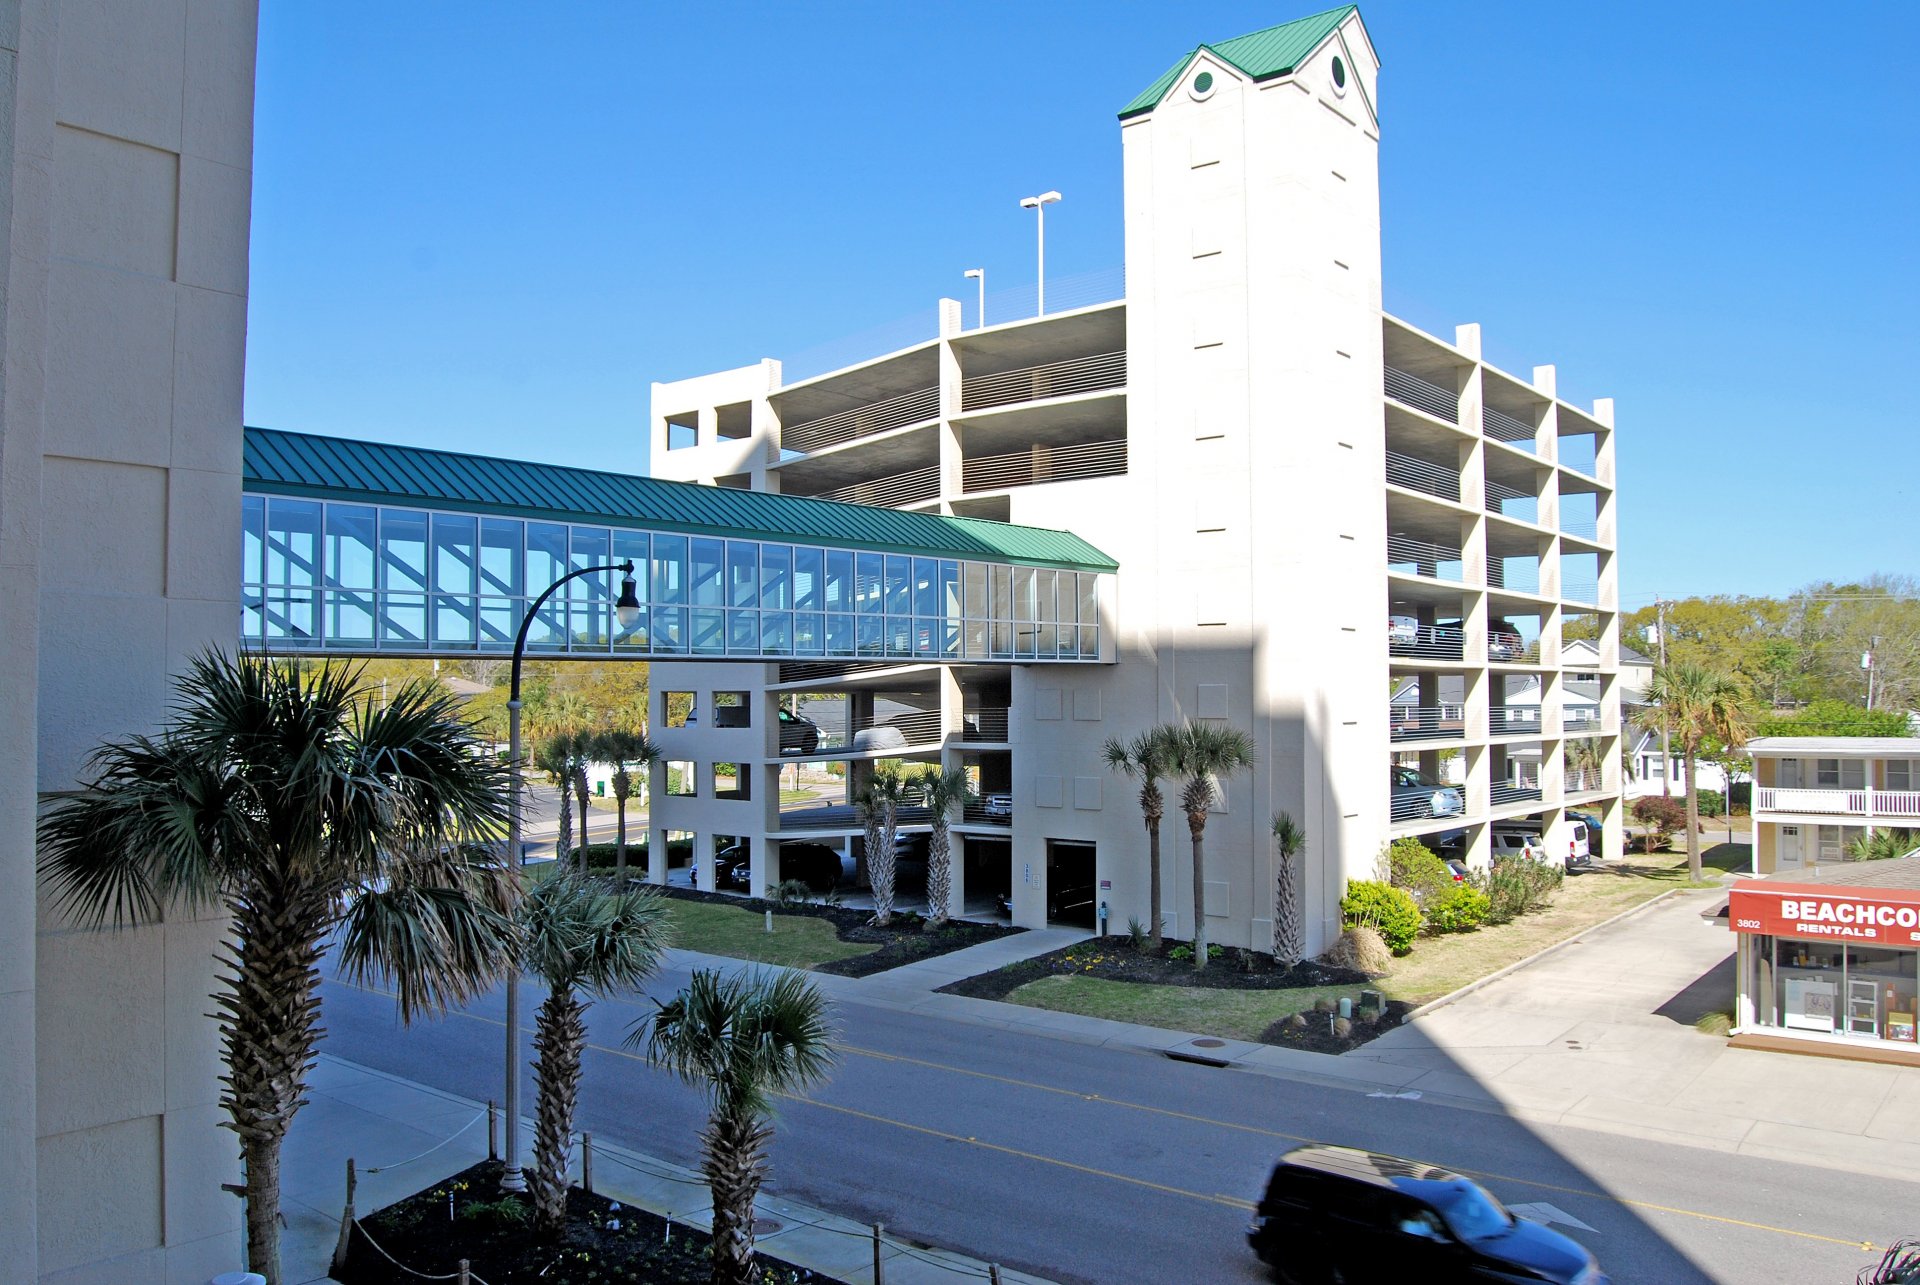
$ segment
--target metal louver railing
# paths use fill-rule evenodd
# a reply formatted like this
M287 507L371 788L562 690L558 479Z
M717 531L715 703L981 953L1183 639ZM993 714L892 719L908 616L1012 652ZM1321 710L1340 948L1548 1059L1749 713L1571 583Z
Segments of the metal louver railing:
M1009 735L1009 709L1005 707L977 707L964 711L962 740L968 742L1005 743Z
M1418 491L1454 502L1460 501L1460 480L1457 470L1389 450L1386 454L1386 480L1391 485Z
M1507 705L1494 705L1489 707L1489 730L1491 735L1538 735L1541 730L1540 710L1538 706L1528 705L1517 706Z
M936 465L874 479L822 493L816 498L889 507L898 507L936 499L939 494L939 470Z
M1464 580L1461 549L1401 535L1389 535L1387 542L1387 556L1390 569L1420 576L1456 582Z
M1026 451L967 459L963 465L963 490L970 493L1054 482L1123 475L1127 472L1127 443L1124 439L1057 447L1035 446Z
M1559 524L1560 531L1564 534L1589 541L1597 539L1597 522L1594 517L1585 515L1569 516L1563 512Z
M782 449L803 453L812 452L859 438L939 418L939 392L937 388L925 388L857 407L815 420L784 427L781 433Z
M1596 582L1589 580L1564 580L1560 597L1565 601L1591 605L1597 604L1599 600L1598 588Z
M1536 449L1536 428L1531 424L1510 413L1491 407L1484 407L1482 412L1484 433L1487 437L1531 451Z
M965 412L1043 399L1123 388L1126 382L1126 355L1123 350L965 378L962 383L961 410Z
M1485 507L1489 512L1527 522L1537 522L1538 498L1534 493L1489 478L1485 484Z
M942 737L939 711L911 711L882 718L871 717L855 721L854 728L855 733L880 728L891 728L901 733L905 743L919 744L939 741ZM892 748L889 746L879 745L875 748Z
M848 662L806 662L779 665L779 683L790 684L842 678L862 673L871 672L891 667L884 664Z
M1384 387L1386 395L1396 401L1452 424L1459 424L1458 398L1454 392L1419 376L1389 366L1384 368Z
M1464 730L1464 707L1457 705L1427 706L1392 704L1390 708L1390 740L1401 741L1460 737Z

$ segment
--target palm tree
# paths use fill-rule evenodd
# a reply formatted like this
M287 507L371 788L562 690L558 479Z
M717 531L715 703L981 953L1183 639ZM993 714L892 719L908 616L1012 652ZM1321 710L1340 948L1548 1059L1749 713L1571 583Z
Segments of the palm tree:
M594 755L614 766L611 783L617 807L616 852L615 877L617 885L624 885L627 867L626 810L633 788L633 778L628 769L628 765L646 766L658 761L662 753L644 734L616 729L599 734L595 739Z
M1281 811L1273 815L1271 826L1276 848L1272 941L1272 953L1277 963L1288 969L1298 964L1304 956L1303 903L1301 874L1297 862L1306 845L1305 831L1287 811Z
M875 902L875 913L871 921L874 926L885 926L890 923L895 892L896 852L898 810L908 797L908 787L904 778L890 765L882 765L855 795L853 803L863 821L869 879Z
M564 1224L573 1123L587 1033L581 990L600 996L613 989L636 989L656 970L670 932L665 904L652 890L614 891L562 868L529 892L520 909L524 967L547 983L548 993L537 1013L533 1043L537 1099L534 1164L527 1176L537 1231L550 1237Z
M1736 676L1692 662L1676 660L1655 668L1645 695L1646 705L1639 716L1642 726L1658 729L1663 718L1679 745L1684 762L1689 875L1697 883L1702 877L1698 813L1698 792L1695 772L1702 745L1711 739L1730 746L1743 743L1752 733L1745 688Z
M1169 737L1179 729L1166 724L1139 734L1127 743L1111 737L1103 745L1103 754L1110 768L1140 780L1139 800L1148 837L1149 864L1150 937L1153 950L1158 953L1163 944L1163 879L1161 849L1161 825L1166 807L1157 779L1168 774Z
M725 976L714 970L695 970L687 988L637 1025L627 1042L630 1047L644 1040L649 1057L689 1084L706 1088L710 1116L703 1134L702 1170L709 1183L712 1211L712 1281L717 1285L746 1285L753 1280L753 1204L767 1173L767 1147L772 1137L772 1100L776 1095L798 1093L824 1080L833 1063L832 1031L826 1017L826 999L802 974L783 970L772 976L755 971Z
M543 739L534 750L532 758L534 764L558 790L559 813L555 839L555 861L561 865L567 864L573 851L572 798L571 782L575 757L572 733L554 733Z
M280 1156L283 1138L302 1104L319 1034L318 961L336 929L345 974L393 986L402 1021L474 998L506 971L514 949L512 873L481 840L498 836L507 812L507 770L477 742L452 696L428 683L408 683L381 708L360 704L359 670L328 666L307 673L257 657L228 658L211 652L195 658L177 685L173 716L160 734L107 743L94 752L83 792L55 803L39 823L40 869L58 909L88 926L152 921L172 905L224 906L232 920L215 1004L226 1071L220 1100L241 1143L249 1268L278 1285Z
M1253 740L1246 731L1208 722L1190 722L1173 730L1168 747L1168 766L1173 773L1185 778L1180 803L1187 817L1192 848L1194 911L1193 945L1195 969L1203 969L1207 963L1204 851L1203 838L1207 813L1217 796L1215 782L1218 777L1253 765Z
M952 884L950 824L955 807L963 807L978 796L964 770L946 770L930 765L912 780L911 787L930 812L931 830L928 853L927 887L930 905L929 926L938 927L948 920Z

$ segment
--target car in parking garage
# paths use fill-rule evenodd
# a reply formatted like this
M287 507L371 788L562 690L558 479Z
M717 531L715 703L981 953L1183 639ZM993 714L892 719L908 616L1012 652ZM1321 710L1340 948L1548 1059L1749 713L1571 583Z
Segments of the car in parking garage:
M1396 765L1390 765L1390 816L1393 821L1400 821L1459 815L1464 811L1463 796L1458 789L1424 776L1418 768Z

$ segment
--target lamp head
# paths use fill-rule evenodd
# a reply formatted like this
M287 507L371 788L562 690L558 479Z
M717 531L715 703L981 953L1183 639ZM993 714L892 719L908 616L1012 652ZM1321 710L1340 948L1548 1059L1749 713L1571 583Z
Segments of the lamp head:
M615 615L623 629L631 629L639 619L641 607L637 597L637 585L633 574L634 564L630 559L619 565L624 572L620 592L615 604Z
M1062 199L1060 191L1049 191L1038 195L1021 199L1021 208L1037 208L1052 203L1056 203Z
M969 269L964 271L963 276L969 279L984 278L984 269Z

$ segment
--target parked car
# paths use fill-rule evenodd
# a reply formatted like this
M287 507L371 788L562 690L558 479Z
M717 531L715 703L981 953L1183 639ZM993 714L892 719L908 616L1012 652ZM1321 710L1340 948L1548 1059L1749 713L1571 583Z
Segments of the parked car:
M781 754L812 754L818 751L822 731L814 721L782 707L778 712L779 748Z
M858 730L853 734L852 749L859 752L875 751L902 748L907 744L907 738L900 728L889 725L882 725Z
M1013 810L1013 800L1010 792L988 793L984 799L983 809L986 816L999 817L1011 817Z
M1446 622L1436 625L1420 625L1414 617L1402 615L1390 615L1388 630L1389 652L1394 655L1410 655L1430 659L1460 659L1463 654L1464 633L1457 622Z
M1282 1281L1523 1281L1573 1285L1607 1285L1608 1279L1588 1250L1567 1236L1509 1212L1483 1187L1462 1175L1421 1162L1345 1147L1312 1144L1289 1152L1276 1164L1247 1233L1251 1247Z
M1490 835L1493 855L1497 858L1504 855L1522 855L1541 861L1553 860L1564 866L1564 858L1554 858L1548 851L1537 829L1515 826L1502 826L1496 825Z
M1489 621L1488 632L1488 648L1489 660L1496 663L1517 661L1523 657L1526 649L1525 640L1517 628L1505 619L1496 618Z
M780 844L780 881L800 879L815 893L824 893L853 877L853 863L851 858L832 848L816 842L794 841ZM716 888L722 886L744 891L750 887L749 844L744 842L730 846L715 855Z
M1080 923L1091 926L1095 923L1096 907L1095 889L1092 884L1076 881L1059 886L1048 886L1046 919L1050 922L1065 921ZM1000 913L1012 917L1012 892L1007 891L999 894Z
M1603 826L1598 814L1579 812L1569 810L1566 815L1570 819L1583 825L1586 831L1590 858L1597 860L1603 851Z
M1460 790L1424 776L1417 768L1390 765L1390 816L1395 821L1459 815L1465 810Z

